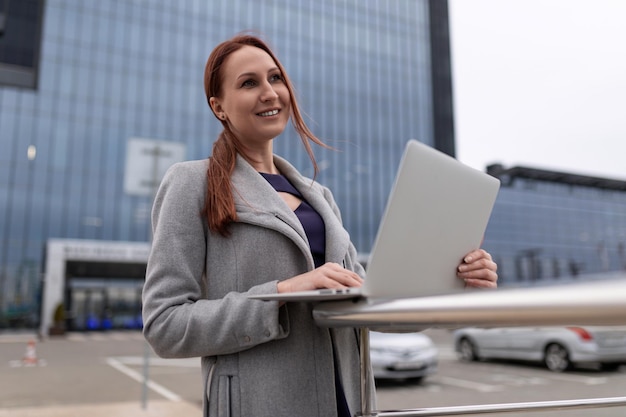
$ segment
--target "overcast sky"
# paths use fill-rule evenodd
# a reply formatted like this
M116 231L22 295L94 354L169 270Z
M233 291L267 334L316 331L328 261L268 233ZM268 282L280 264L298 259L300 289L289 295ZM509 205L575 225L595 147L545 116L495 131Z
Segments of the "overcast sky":
M519 165L626 180L626 0L449 0L457 156L462 162L482 170L490 163L501 162L507 167Z

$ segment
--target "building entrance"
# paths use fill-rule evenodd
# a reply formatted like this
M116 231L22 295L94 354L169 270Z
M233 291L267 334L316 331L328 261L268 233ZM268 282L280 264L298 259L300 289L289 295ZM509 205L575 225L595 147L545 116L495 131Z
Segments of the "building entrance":
M82 331L118 329L138 329L142 327L141 312L141 291L145 279L146 265L149 254L150 244L143 242L92 241L87 240L51 239L47 241L46 252L45 276L43 289L40 334L46 336L54 329L55 335L65 330Z
M143 280L133 279L110 279L72 278L68 283L66 295L66 304L68 308L67 326L69 330L82 331L120 329L141 329L142 325L141 314L141 292Z
M66 329L84 331L119 329L138 329L142 328L141 311L141 294L145 273L145 264L112 262L68 261L66 265L66 280L64 302L66 309Z

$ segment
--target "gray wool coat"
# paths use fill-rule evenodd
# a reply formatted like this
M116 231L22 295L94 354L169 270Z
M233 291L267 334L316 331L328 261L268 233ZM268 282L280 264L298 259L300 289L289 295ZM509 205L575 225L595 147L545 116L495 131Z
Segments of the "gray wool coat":
M315 326L311 303L287 303L282 306L276 301L251 300L247 295L277 292L277 282L314 269L314 263L302 224L268 182L239 155L232 180L238 220L231 225L231 235L225 238L208 230L206 221L200 214L204 204L208 160L183 162L172 166L165 176L157 193L152 213L153 239L143 292L144 335L156 353L165 358L201 357L205 416L288 417L328 417L336 414L333 346L343 387L352 415L360 410L360 374L357 331L349 328L331 329ZM342 225L339 210L329 189L300 175L296 169L283 159L275 156L274 163L324 219L326 235L326 261L339 263L363 276L365 271L356 260L356 250Z

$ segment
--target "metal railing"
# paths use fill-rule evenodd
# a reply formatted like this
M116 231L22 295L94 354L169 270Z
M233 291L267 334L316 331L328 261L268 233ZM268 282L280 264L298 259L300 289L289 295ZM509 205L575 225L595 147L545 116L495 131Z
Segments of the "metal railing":
M314 317L318 325L328 327L361 327L361 411L355 415L362 417L397 417L474 415L513 412L534 412L538 411L626 406L626 397L598 398L567 400L410 409L393 411L371 410L369 394L369 328L393 331L419 330L429 328L455 328L469 326L493 327L537 325L626 325L626 273L615 273L591 277L583 283L527 288L469 291L459 294L392 300L369 300L326 302L318 304L314 310Z
M588 409L593 408L626 406L626 397L608 398L550 401L495 404L443 407L395 411L383 411L371 413L368 416L385 417L410 417L419 416L423 417L473 415L498 413L550 411L574 409ZM365 414L358 414L364 417Z

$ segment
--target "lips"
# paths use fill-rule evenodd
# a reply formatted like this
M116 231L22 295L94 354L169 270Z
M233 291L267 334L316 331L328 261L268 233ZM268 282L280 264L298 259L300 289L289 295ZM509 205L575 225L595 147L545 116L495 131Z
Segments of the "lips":
M279 109L274 109L266 111L259 113L257 113L258 116L265 117L273 116L278 114L279 113Z

